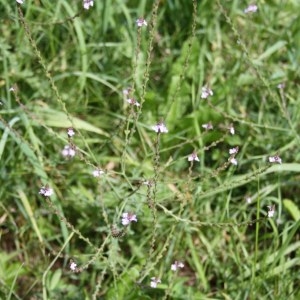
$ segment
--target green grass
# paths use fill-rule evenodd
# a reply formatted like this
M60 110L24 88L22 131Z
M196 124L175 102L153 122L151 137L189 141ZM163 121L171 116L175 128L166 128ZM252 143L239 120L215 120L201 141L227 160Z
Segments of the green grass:
M96 1L88 11L83 10L81 1L38 1L26 0L24 5L0 0L1 25L0 50L0 102L0 177L0 299L275 299L299 299L300 235L300 202L299 198L300 148L299 122L300 112L299 83L299 1L267 1L258 3L258 12L245 15L246 1L120 1ZM122 92L127 87L134 88L133 97L142 105L138 107L128 104ZM124 227L121 222L123 212L136 213L138 221ZM60 152L67 144L76 147L76 157L66 160ZM157 134L150 128L163 119L169 133ZM55 192L50 198L39 195L39 189L47 183ZM228 151L238 145L237 166L230 164ZM201 99L201 88L207 84L215 93L207 100ZM135 20L142 16L149 22L147 27L137 28ZM170 271L174 261L182 261L185 266L177 272ZM270 164L267 157L277 155L282 159L282 164ZM201 161L189 163L187 158L195 150ZM161 278L161 282L156 289L150 287L151 277ZM96 167L106 171L99 179L91 176ZM267 218L268 205L276 205L274 218ZM201 125L212 121L213 131L205 131ZM72 126L77 134L69 139L66 130ZM71 260L78 264L74 273L70 269ZM227 128L233 124L236 134L230 135ZM251 203L246 202L246 196L252 197ZM276 86L285 83L283 90Z

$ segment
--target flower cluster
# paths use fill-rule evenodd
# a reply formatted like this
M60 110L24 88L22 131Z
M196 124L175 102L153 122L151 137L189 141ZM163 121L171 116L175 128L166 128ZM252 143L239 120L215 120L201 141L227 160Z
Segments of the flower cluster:
M16 0L17 3L22 4L24 3L24 0Z

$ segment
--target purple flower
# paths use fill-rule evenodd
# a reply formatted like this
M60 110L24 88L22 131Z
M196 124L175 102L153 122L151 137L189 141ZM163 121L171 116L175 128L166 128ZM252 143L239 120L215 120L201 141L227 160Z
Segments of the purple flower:
M157 122L157 125L150 127L157 133L167 133L168 131L168 130L163 122L159 122L158 124Z
M77 264L76 263L72 261L70 264L70 268L73 272L77 270Z
M247 13L245 14L249 13L253 13L257 11L258 9L257 5L253 4L249 5L244 11L244 13Z
M85 9L87 10L91 7L93 7L94 1L92 0L84 0L83 3L84 10Z
M125 88L127 89L123 89L123 95L127 96L131 94L130 93L132 92L132 89L130 88Z
M76 153L74 146L66 145L62 151L62 155L65 157L74 157Z
M75 132L73 128L68 128L67 131L68 137L71 137L75 135Z
M194 152L188 156L188 161L198 161L199 163L199 159L196 152Z
M140 103L139 103L134 99L129 98L126 100L129 104L134 105L138 107L140 106Z
M207 130L212 130L213 128L213 126L211 122L205 124L204 125L203 123L202 128L205 128Z
M122 216L122 225L126 226L130 224L130 223L134 221L135 222L137 222L137 216L135 214L127 213L123 213Z
M233 157L229 159L230 163L234 165L237 165L238 164L237 160Z
M152 288L156 288L158 283L161 283L161 280L159 278L153 277L152 276L150 285Z
M285 83L281 83L277 85L277 88L280 89L284 89L285 87Z
M99 177L104 174L106 173L102 170L100 169L95 169L92 173L94 177Z
M203 87L202 88L201 93L201 97L202 99L206 99L210 96L213 96L213 91L209 88L205 86Z
M277 163L281 164L282 162L281 158L277 155L273 156L270 156L269 158L269 162L272 163Z
M175 260L174 264L171 265L171 270L173 271L177 271L177 269L185 267L184 266L184 264L182 262L176 261Z
M238 146L230 149L229 148L229 153L230 155L237 154L239 150L239 147Z
M43 195L45 197L50 197L53 193L53 189L51 188L47 185L45 186L44 186L40 189L39 194Z
M140 18L136 20L136 23L138 27L147 26L147 23L145 19L141 18Z
M268 213L267 214L269 218L272 218L274 216L275 212L275 205L271 205L273 206L267 206L268 208Z

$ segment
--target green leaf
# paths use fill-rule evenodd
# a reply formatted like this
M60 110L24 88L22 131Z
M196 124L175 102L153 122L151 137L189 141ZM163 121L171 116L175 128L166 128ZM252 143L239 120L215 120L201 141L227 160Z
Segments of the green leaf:
M300 218L300 211L296 204L291 200L287 199L284 199L283 202L284 207L287 209L295 221L298 221Z

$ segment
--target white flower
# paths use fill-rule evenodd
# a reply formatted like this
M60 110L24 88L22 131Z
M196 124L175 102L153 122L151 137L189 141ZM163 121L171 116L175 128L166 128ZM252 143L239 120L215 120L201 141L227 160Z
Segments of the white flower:
M248 195L246 196L245 197L245 201L249 204L252 202L252 198Z
M138 107L141 105L134 99L130 99L130 98L126 100L129 104L134 105Z
M234 129L233 124L230 124L229 129L228 127L229 132L233 135L235 134L235 127Z
M136 23L138 27L147 26L147 23L145 19L141 18L140 18L136 20Z
M100 169L95 169L92 173L94 177L99 177L104 174L106 173L102 170Z
M230 163L234 165L237 165L238 164L237 160L233 157L229 159Z
M277 163L281 164L282 162L281 158L277 155L273 156L270 156L269 158L269 162L272 163Z
M230 155L237 154L239 150L239 149L238 145L237 147L229 149L229 153Z
M84 0L83 3L83 5L84 9L88 10L89 8L93 6L94 2L93 0Z
M53 193L53 189L46 185L47 186L44 186L40 189L39 194L43 195L45 197L50 197Z
M14 89L16 88L12 87L8 89L10 90L8 91L14 92L16 90Z
M62 151L62 155L65 157L74 157L76 153L74 146L66 145Z
M72 271L76 271L77 268L77 264L76 263L72 261L70 264L70 268Z
M204 125L203 123L202 128L205 128L207 130L212 130L213 128L213 126L211 122L205 124Z
M24 0L16 0L17 3L22 4L24 3Z
M178 268L183 268L184 266L185 265L181 262L175 261L174 264L171 265L171 270L173 271L177 271Z
M142 184L144 185L151 186L153 185L153 181L151 180L144 180Z
M123 89L123 95L127 96L131 93L132 89L130 88L125 88L127 89Z
M285 87L285 83L281 83L277 85L277 88L280 89L284 89Z
M258 9L257 5L253 4L249 5L244 11L244 13L247 13L245 14L249 13L253 13L257 11Z
M158 283L161 283L161 280L159 278L153 277L152 276L150 285L152 288L156 288Z
M68 136L71 137L75 135L75 132L73 128L68 128L67 131Z
M157 133L167 133L168 131L168 130L163 122L159 122L158 124L157 122L157 125L150 127Z
M208 97L213 95L213 91L207 87L205 85L203 88L202 86L201 97L203 99L207 99Z
M122 216L122 225L126 226L130 223L134 221L135 222L137 222L137 218L135 214L127 213L123 213Z
M194 152L188 156L188 161L199 161L199 159L196 152Z
M267 214L269 218L272 218L274 216L275 212L275 205L271 205L273 206L267 206L268 208L268 213Z

